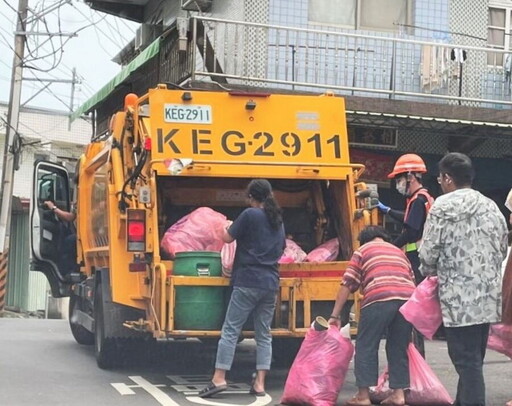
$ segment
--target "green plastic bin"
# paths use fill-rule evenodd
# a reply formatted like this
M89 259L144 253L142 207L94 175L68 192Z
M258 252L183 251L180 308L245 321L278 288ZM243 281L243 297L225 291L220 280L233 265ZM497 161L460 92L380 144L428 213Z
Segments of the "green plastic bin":
M180 330L220 330L224 319L225 306L224 298L226 287L196 287L180 286L176 288L176 300L174 313L175 329ZM221 260L220 253L208 251L194 251L190 252L180 252L176 254L173 267L173 274L187 276L221 276Z

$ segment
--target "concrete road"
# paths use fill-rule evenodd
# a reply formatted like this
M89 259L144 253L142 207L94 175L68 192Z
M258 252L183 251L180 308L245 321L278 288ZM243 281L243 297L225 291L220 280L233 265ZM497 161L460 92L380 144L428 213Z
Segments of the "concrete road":
M229 390L212 399L201 399L196 396L197 392L209 379L213 370L214 350L196 341L161 343L149 352L133 351L126 354L126 364L112 371L105 371L98 368L94 359L93 348L76 344L65 320L13 319L0 319L0 406L55 406L59 405L74 406L129 406L133 405L142 406L235 405L242 406L278 405L282 394L288 370L283 368L273 368L267 382L268 396L258 398L248 394L250 379L254 367L255 345L249 339L239 345L233 370L229 375L230 381ZM487 406L503 406L507 400L512 399L512 362L502 355L489 350L486 361ZM448 358L445 341L427 342L427 360L453 397L455 393L457 376ZM352 365L336 405L343 405L356 390ZM383 349L381 368L385 365Z

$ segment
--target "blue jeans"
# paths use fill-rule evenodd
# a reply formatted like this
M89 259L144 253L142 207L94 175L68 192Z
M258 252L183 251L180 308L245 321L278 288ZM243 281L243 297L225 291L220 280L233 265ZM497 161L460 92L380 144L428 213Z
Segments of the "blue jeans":
M272 354L272 338L270 330L276 304L276 300L277 292L273 290L260 289L256 288L234 287L228 307L222 329L221 336L218 346L215 368L230 371L234 357L236 345L243 326L251 313L253 313L255 336L257 346L256 357L256 370L270 370Z

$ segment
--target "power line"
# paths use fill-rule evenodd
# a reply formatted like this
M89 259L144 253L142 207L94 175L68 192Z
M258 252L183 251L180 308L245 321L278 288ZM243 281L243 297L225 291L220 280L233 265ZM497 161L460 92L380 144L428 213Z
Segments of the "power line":
M7 0L3 0L4 3L13 11L17 14L18 14L18 10L11 5L9 3Z
M31 132L32 138L30 135L21 133L19 131L15 132L23 139L24 136L32 139L34 135L39 136L43 142L40 144L48 144L50 145L59 144L59 149L63 151L74 152L76 148L83 147L79 144L76 144L80 146L74 147L67 147L61 146L57 140L48 138L48 137L39 131L37 131L32 128L23 122L18 123ZM46 130L47 132L51 132L63 123L64 120L67 121L67 118L57 123L54 126ZM10 124L2 117L0 119L4 122L6 126ZM28 147L33 145L22 144L23 146L27 145ZM46 151L50 150L43 150Z
M134 30L123 19L113 18L113 24L109 24L108 28L102 29L99 25L108 17L105 13L100 19L95 19L92 10L90 10L91 16L89 17L74 4L66 0L61 0L49 7L57 10L57 21L58 33L52 33L52 22L43 16L48 3L43 0L39 2L29 11L31 15L23 23L23 31L28 32L32 30L47 35L47 40L40 40L39 36L26 35L26 57L23 61L23 66L41 83L45 83L35 72L44 72L57 81L56 75L69 75L72 69L62 62L64 48L72 37L65 38L61 35L63 22L67 20L62 16L62 7L68 4L85 19L77 22L82 25L72 31L74 37L80 32L90 27L94 28L99 44L105 43L105 37L119 50L124 47L119 43L124 39L119 33L119 22L129 29ZM0 24L0 44L5 43L6 47L15 52L8 39L14 33L4 28L9 26L14 18L7 16L7 12L5 9L0 16L7 24ZM91 95L97 91L91 87L86 79L79 75L81 81L79 91ZM64 104L67 99L61 94L50 89L41 88L48 93ZM110 56L112 52L102 47L106 54ZM11 67L0 59L0 63L10 69ZM18 13L11 5L11 11ZM111 27L117 27L117 32ZM7 0L0 0L8 4Z

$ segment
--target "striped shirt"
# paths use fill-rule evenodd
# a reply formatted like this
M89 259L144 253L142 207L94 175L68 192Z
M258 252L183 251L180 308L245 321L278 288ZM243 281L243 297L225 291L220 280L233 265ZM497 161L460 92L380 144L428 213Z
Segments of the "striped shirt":
M352 293L361 287L363 296L361 308L376 302L394 300L407 300L412 294L415 288L413 272L409 261L406 256L400 249L389 243L382 241L372 241L363 245L355 251L344 274L342 284L346 286Z

